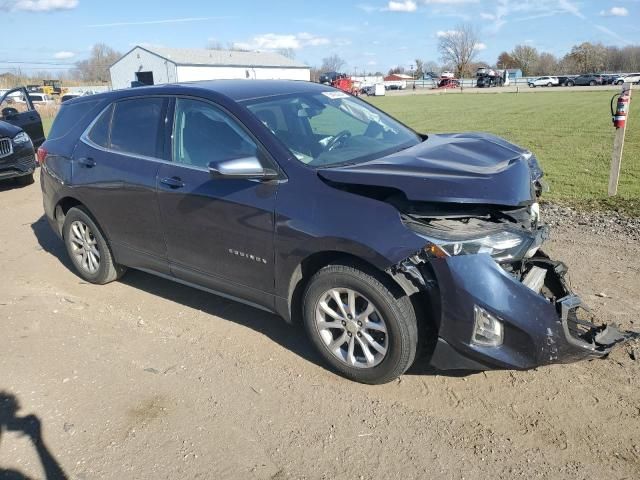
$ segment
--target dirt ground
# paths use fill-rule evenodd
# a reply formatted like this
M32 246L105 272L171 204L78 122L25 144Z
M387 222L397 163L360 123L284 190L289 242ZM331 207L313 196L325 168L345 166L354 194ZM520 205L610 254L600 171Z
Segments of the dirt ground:
M0 470L15 470L32 477L45 479L44 468L53 474L59 466L70 479L118 479L139 478L259 479L570 478L640 479L640 347L620 347L608 359L548 367L526 372L493 372L454 376L433 373L422 361L397 382L372 388L342 379L324 368L300 329L290 327L275 316L133 270L120 281L103 287L86 284L72 272L63 248L43 218L39 185L17 188L11 182L0 184ZM640 329L640 245L625 236L594 235L587 224L556 229L547 251L569 263L573 286L604 320Z

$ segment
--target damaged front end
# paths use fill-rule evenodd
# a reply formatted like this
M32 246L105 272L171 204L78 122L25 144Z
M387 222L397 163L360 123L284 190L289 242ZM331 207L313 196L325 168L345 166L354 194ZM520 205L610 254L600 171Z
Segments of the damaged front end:
M394 266L390 272L406 291L428 291L436 308L438 339L431 358L432 366L441 369L459 369L482 370L501 368L512 369L527 369L547 364L572 362L587 357L606 356L615 345L640 336L634 332L624 332L613 326L600 325L590 311L570 289L566 265L551 259L539 249L548 236L548 228L540 224L538 207L535 203L531 206L505 209L476 206L464 213L414 204L401 213L406 226L426 240L424 249Z

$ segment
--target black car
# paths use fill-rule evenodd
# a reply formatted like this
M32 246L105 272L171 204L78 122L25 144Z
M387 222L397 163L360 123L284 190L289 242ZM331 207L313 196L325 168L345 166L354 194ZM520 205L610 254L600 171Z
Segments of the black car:
M80 96L79 94L64 94L66 95L62 95L60 101L62 103L64 103L72 99L76 98Z
M520 369L608 354L613 345L635 335L594 323L566 283L566 267L539 250L549 231L540 218L537 197L541 190L542 173L534 154L493 135L479 133L426 135L417 133L363 101L336 89L311 82L257 81L203 82L135 88L75 99L64 103L38 156L42 163L41 185L46 218L62 240L81 278L100 285L120 278L129 266L277 313L290 322L302 321L314 346L329 365L348 378L367 383L383 383L397 377L411 366L421 346L433 365L441 369Z
M587 86L603 85L603 79L601 75L588 74L586 75L581 75L567 80L567 86Z
M572 76L558 76L558 85L561 86L568 86L568 82L574 79L576 77Z
M34 147L39 146L44 140L44 136L42 124L39 114L35 109L26 89L18 88L6 92L0 99L0 180L14 178L19 184L31 184L34 180L33 174L36 168L35 153ZM8 99L13 99L17 93L23 94L22 98L26 99L24 106L16 105L13 101L9 102Z

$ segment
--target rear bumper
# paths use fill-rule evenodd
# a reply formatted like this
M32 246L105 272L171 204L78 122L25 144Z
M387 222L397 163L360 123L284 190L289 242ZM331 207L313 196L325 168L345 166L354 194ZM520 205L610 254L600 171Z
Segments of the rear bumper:
M554 262L543 256L532 260L547 270L543 293L536 293L504 270L487 255L470 255L433 260L431 264L436 275L440 294L441 310L438 341L431 359L431 365L442 370L459 369L478 370L501 369L529 369L553 363L567 363L590 357L605 357L616 344L638 337L638 333L618 331L614 326L598 326L580 299L570 291L564 279L565 266L559 262ZM496 347L479 346L471 342L474 324L474 306L479 306L495 315L504 324L504 343Z

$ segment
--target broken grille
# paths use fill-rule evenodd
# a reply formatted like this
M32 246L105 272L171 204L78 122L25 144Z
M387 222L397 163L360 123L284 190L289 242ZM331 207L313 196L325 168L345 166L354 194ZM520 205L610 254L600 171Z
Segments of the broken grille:
M3 138L1 139L0 140L0 158L2 158L10 155L13 153L12 144L11 140L7 138Z

